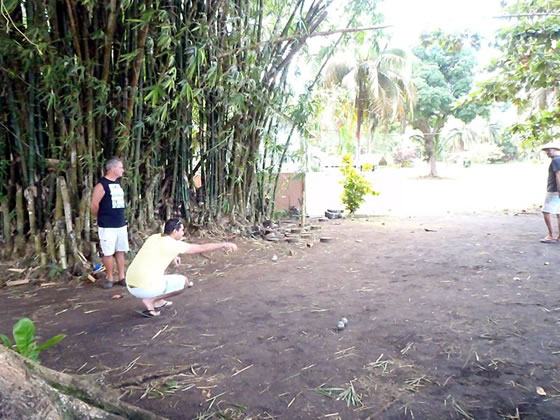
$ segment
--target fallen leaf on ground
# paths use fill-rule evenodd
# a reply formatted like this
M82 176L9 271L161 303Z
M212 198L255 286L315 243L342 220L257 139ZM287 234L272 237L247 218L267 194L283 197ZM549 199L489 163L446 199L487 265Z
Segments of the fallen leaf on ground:
M542 396L546 396L547 394L543 388L541 387L536 387L536 390L537 394L541 395Z
M114 295L110 298L113 299L119 299L123 298L123 295L117 294L115 295Z

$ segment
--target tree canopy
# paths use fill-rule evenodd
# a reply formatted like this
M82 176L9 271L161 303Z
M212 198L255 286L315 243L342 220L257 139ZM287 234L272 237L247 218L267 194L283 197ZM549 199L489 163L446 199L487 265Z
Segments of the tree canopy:
M437 176L436 159L440 131L451 114L465 122L471 121L478 115L484 112L484 108L474 104L459 107L455 105L458 99L469 93L472 85L476 63L472 49L478 46L478 37L465 34L445 34L440 31L423 34L419 45L412 50L418 59L414 68L414 82L417 92L417 100L414 110L414 116L413 127L420 130L423 135L422 140L425 156L430 165L430 172L431 176Z
M495 46L501 51L501 55L492 61L488 69L493 74L488 80L480 84L480 88L473 96L474 100L484 103L501 102L512 103L525 112L523 120L512 127L512 132L520 134L527 146L541 144L557 137L560 118L560 102L559 97L560 69L560 0L516 0L507 3L505 9L510 23L498 32Z

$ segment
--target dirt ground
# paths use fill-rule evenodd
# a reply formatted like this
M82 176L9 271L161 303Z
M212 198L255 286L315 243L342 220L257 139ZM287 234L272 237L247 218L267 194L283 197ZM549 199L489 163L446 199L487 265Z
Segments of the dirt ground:
M560 414L560 362L558 257L560 244L541 244L542 220L537 213L519 215L415 217L373 217L366 219L322 222L312 247L301 244L273 244L258 240L239 241L240 251L232 255L217 253L185 259L179 270L195 281L195 286L174 300L174 305L159 318L145 319L133 312L140 304L123 289L104 290L91 286L8 287L0 290L0 317L4 333L22 316L32 317L42 338L65 332L69 337L41 356L44 365L71 373L94 373L109 369L110 382L121 388L125 400L172 419L217 417L304 419L324 418L423 419L458 418L495 419L553 419ZM355 406L340 398L351 385L354 390ZM334 329L342 316L348 318L348 326L339 332ZM333 236L331 243L317 243L318 236ZM125 292L123 300L110 299L116 292Z
M385 203L391 214L354 220L313 221L322 229L311 232L314 236L294 245L238 238L239 252L227 256L221 252L186 258L178 269L196 283L157 318L145 319L135 313L140 303L122 288L104 290L94 286L56 283L41 287L21 286L0 288L0 332L7 333L21 316L31 317L43 339L64 332L68 337L40 356L45 366L78 374L105 372L109 382L122 392L123 399L172 419L246 418L305 419L560 419L560 292L558 260L560 244L542 244L537 240L544 235L544 225L535 207L537 182L546 180L546 172L533 171L534 182L527 182L527 171L518 166L495 166L459 172L442 180L427 180L401 173L395 184L383 186L388 195L416 190L418 205L403 207L401 198ZM493 194L498 185L516 185L516 191ZM340 332L335 327L342 316L348 318L348 326ZM464 202L467 190L469 207L453 207L453 203ZM320 236L333 237L333 242L319 243ZM491 179L492 189L479 180ZM123 299L110 299L119 292ZM10 267L2 262L0 272ZM507 202L515 194L517 202Z

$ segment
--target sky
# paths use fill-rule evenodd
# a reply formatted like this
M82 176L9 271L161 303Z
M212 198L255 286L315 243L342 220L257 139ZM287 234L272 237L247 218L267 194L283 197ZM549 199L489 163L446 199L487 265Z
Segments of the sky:
M428 31L440 28L446 32L461 32L467 29L471 32L476 32L484 36L492 37L495 30L503 23L503 19L496 19L492 17L503 13L500 4L500 0L384 0L379 4L378 9L385 17L385 23L393 25L395 27L386 29L387 33L391 34L392 46L404 48L414 45L423 31Z

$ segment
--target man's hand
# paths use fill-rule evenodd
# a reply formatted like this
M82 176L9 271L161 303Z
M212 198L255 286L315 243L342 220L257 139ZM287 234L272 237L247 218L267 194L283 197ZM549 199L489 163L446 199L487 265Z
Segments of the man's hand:
M233 243L225 242L223 245L223 246L226 250L228 252L236 251L237 249L237 245Z
M181 263L181 259L178 255L177 257L175 257L173 262L174 262L175 267L179 266Z

